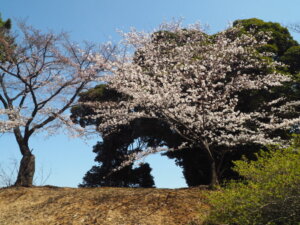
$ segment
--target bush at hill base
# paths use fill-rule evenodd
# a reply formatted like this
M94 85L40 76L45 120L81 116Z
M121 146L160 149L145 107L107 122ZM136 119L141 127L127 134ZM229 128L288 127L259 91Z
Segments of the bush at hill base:
M238 182L229 182L224 189L215 193L210 193L209 200L212 207L212 212L207 220L207 224L221 224L244 225L300 225L300 136L295 136L290 146L286 147L269 147L269 151L257 153L257 161L250 161L244 160L235 162L235 170L245 179Z

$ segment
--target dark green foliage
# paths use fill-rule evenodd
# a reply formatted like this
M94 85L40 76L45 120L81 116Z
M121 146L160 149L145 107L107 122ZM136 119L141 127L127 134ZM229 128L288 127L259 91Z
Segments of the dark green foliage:
M100 164L92 167L90 171L88 171L83 179L83 183L78 186L83 187L98 187L103 186L126 187L154 187L154 181L151 175L151 167L147 164L142 164L141 166L134 168L133 163L116 172L112 173L112 170L117 168L125 160L127 155L136 151L140 151L140 148L129 149L135 138L131 135L132 131L130 127L123 127L120 131L104 138L103 142L98 142L94 147L93 151L97 154L95 161ZM107 89L105 85L99 85L94 88L80 94L80 102L98 101L99 103L107 101L119 101L125 98L116 91ZM93 115L93 111L90 107L82 105L78 105L71 108L72 115L71 117L73 121L80 124L81 126L94 125L101 123L101 118L96 120L87 118L88 115Z
M268 49L272 52L275 53L277 58L279 58L290 48L294 46L298 46L298 44L293 38L290 34L287 28L283 27L278 23L270 22L266 22L262 20L256 18L252 18L250 19L238 20L234 21L233 25L235 26L240 24L245 32L249 32L251 30L255 30L256 34L258 32L270 32L271 36L271 38L268 43L264 50Z
M107 89L105 84L101 84L85 92L80 93L80 97L79 101L82 103L85 102L96 101L100 103L102 102L109 101L115 101L117 102L125 99L126 97L121 95L121 94L114 90ZM86 118L86 116L91 115L95 112L89 107L81 104L80 105L74 106L71 109L71 114L72 112L71 118L74 122L79 124L83 127L84 127L88 125L97 124L101 123L101 118L100 118L96 120Z
M183 170L183 174L186 182L189 187L191 187L201 185L208 185L210 181L210 177L209 176L210 172L209 167L209 162L207 159L206 155L198 149L186 149L181 151L169 152L165 153L165 155L172 159L175 159L176 165L180 166Z
M10 30L11 28L11 21L12 20L8 19L5 21L4 22L1 18L1 13L0 16L0 27L1 31L4 30Z
M264 151L257 155L257 161L244 160L235 162L234 170L238 172L244 179L238 182L232 182L228 183L226 188L220 191L214 193L210 193L208 197L212 207L212 211L206 224L257 225L296 225L300 223L300 141L299 136L293 140L293 144L287 148L270 147L269 151Z
M209 164L206 154L199 149L187 149L182 151L168 152L164 154L170 158L175 159L176 164L183 169L183 174L187 184L189 187L201 185L209 185L209 173L210 175ZM261 145L253 145L238 146L227 151L220 149L215 151L214 154L217 166L217 174L220 182L222 183L227 180L234 179L240 179L240 175L231 169L233 166L233 160L238 160L245 156L250 159L255 159L254 154L259 150Z
M7 59L6 54L7 56L7 51L11 51L11 47L13 46L13 40L12 36L10 36L9 32L11 28L11 21L12 20L8 19L5 21L1 19L1 13L0 16L0 62L3 62L11 59Z
M292 73L299 73L300 71L300 46L294 46L290 48L284 53L284 54L281 58L282 61L286 64L290 66L290 69Z
M151 169L148 163L143 164L133 169L133 163L127 166L118 171L112 173L112 169L117 168L125 159L126 161L126 156L129 152L126 145L124 144L120 146L120 142L118 142L118 138L114 134L113 137L108 137L112 139L110 140L105 139L103 142L98 142L94 147L94 151L97 155L95 161L99 162L99 166L93 166L90 171L87 172L83 179L83 183L78 186L81 187L103 187L107 186L112 187L154 187L154 181L151 175Z

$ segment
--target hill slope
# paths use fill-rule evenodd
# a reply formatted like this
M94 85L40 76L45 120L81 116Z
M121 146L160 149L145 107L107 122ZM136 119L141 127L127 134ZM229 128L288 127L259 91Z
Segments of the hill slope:
M200 210L203 216L208 212L209 207L203 203L203 197L204 190L194 189L137 189L131 188L83 188L79 189L73 188L41 187L35 187L31 188L4 188L0 189L0 225L47 225L90 225L94 224L105 225L143 225L194 224L201 224L202 220Z

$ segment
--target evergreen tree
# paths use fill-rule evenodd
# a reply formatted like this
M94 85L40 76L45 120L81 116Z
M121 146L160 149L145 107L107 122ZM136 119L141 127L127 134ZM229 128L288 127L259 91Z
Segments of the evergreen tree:
M83 179L83 183L78 186L83 187L99 187L103 186L120 187L154 187L154 182L149 164L145 163L136 167L132 163L118 171L112 173L112 170L120 166L123 161L126 160L126 156L131 153L141 151L141 145L144 140L136 133L132 126L120 127L119 132L110 135L104 138L103 141L97 143L93 148L93 152L97 154L95 161L99 164L92 167L86 174ZM119 101L125 97L116 92L117 91L107 89L105 85L99 85L94 88L80 94L79 102L88 102L97 100L98 102L113 101ZM96 120L88 119L85 117L93 114L93 111L88 107L77 106L72 108L72 120L84 127L90 125L96 125L102 122L101 118ZM139 140L140 145L137 144Z
M13 38L10 34L11 24L11 20L9 19L5 20L7 21L2 20L1 15L0 13L0 62L4 62L4 61L8 60L6 52L7 52L7 49L10 49L13 44Z

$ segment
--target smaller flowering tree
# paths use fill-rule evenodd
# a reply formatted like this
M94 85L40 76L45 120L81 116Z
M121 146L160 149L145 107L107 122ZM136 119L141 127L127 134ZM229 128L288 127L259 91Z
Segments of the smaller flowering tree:
M157 33L141 33L133 31L124 35L124 42L129 48L128 54L112 67L111 73L107 77L108 87L117 91L126 97L120 102L109 101L101 104L92 103L96 114L95 118L101 118L101 122L98 129L104 136L114 131L121 125L127 124L137 118L155 118L169 124L172 130L181 135L186 142L176 149L182 149L186 144L206 151L210 164L212 187L218 183L216 168L214 146L220 146L224 149L241 144L251 143L270 144L280 141L280 137L270 135L272 131L280 129L287 129L293 124L299 122L299 118L285 118L281 115L295 107L299 102L286 103L284 98L274 99L270 102L262 103L260 107L252 112L243 112L238 110L239 98L239 92L244 91L261 90L272 91L273 87L280 86L291 79L279 73L276 68L281 65L271 60L268 54L259 53L256 49L266 43L267 37L260 33L259 41L252 34L241 34L238 27L228 29L213 36L207 36L197 25L184 30L179 24L163 25ZM175 149L157 148L131 156L130 160L158 151ZM136 54L131 54L133 49Z
M55 134L60 127L75 129L82 132L73 124L69 118L69 109L76 101L79 93L87 88L90 88L96 77L101 75L101 71L105 71L104 67L93 67L93 62L89 59L96 50L93 45L87 44L85 50L80 49L69 41L65 34L44 33L31 27L21 24L20 28L21 32L19 39L15 39L16 43L11 44L2 39L3 53L4 60L0 62L0 132L8 131L12 131L19 148L22 158L18 175L15 185L20 186L32 186L35 169L35 157L30 149L30 140L33 135L39 132L46 132L49 134ZM106 62L114 50L105 46L98 51L97 60L99 64L101 60L103 65L110 65Z

